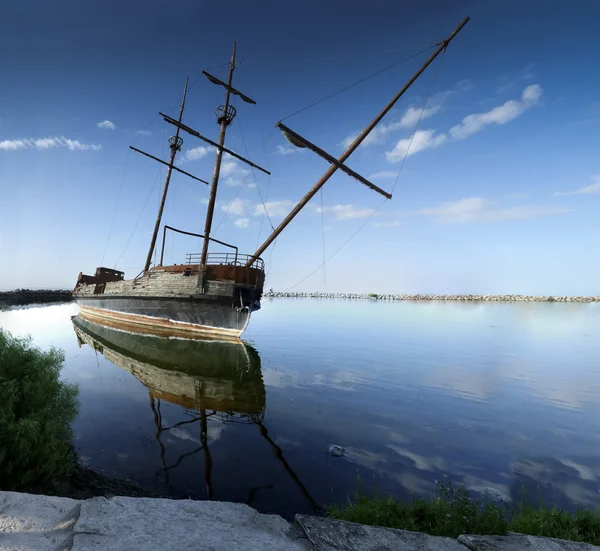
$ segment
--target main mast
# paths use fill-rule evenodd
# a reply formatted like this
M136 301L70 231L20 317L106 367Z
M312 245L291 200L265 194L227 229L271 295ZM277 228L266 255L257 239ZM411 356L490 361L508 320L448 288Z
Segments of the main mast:
M220 130L210 193L205 224L203 245L200 264L200 270L202 271L206 265L211 227L214 213L214 209L221 166L224 143L227 128L234 118L236 113L235 108L229 105L231 92L232 78L235 67L236 43L234 42L227 83L225 101L224 105L218 108L218 121L220 124ZM180 131L178 126L177 131Z
M155 247L168 190L176 154L180 150L183 143L183 139L179 137L180 129L181 128L177 127L175 135L169 138L171 153L163 191L155 225L144 269L145 272L149 270L151 260ZM179 117L179 122L181 123L185 105L188 83L188 78L186 78L183 96L180 108Z

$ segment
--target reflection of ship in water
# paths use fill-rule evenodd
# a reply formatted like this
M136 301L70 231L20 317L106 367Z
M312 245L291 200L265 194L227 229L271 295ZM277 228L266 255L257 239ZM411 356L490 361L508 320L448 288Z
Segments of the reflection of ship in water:
M225 423L240 423L257 424L260 433L273 449L274 453L314 509L319 508L284 457L282 451L270 437L263 421L266 402L266 394L258 352L246 343L183 338L160 331L153 335L128 332L127 328L106 322L102 324L86 319L85 314L80 313L72 319L79 346L86 344L117 366L130 373L148 388L151 409L156 427L156 439L160 447L162 470L167 484L169 484L169 472L178 466L184 458L203 450L205 458L204 471L207 498L213 498L212 475L213 462L208 443L208 419L215 418ZM167 465L165 458L166 449L162 439L163 433L198 422L200 426L200 447L181 455L173 465ZM164 426L161 411L162 400L181 406L189 418L171 426Z

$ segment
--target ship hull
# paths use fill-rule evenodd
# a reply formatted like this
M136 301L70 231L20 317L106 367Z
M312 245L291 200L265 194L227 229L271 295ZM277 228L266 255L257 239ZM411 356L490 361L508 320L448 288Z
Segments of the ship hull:
M141 328L146 327L175 329L179 332L226 338L238 339L247 327L250 317L250 308L233 306L231 300L221 301L213 297L167 297L100 295L74 297L83 313L92 318L130 324Z

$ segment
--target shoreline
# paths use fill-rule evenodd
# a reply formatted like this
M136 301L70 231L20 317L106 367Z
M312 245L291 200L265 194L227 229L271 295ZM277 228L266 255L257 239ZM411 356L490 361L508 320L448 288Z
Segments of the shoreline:
M368 549L426 551L483 551L487 550L512 551L519 549L568 551L599 550L595 545L546 537L512 533L496 536L465 534L454 537L429 535L425 533L361 524L317 516L297 514L291 523L276 514L263 514L245 504L211 500L196 501L116 496L75 499L6 491L0 491L0 540L5 551L32 549L39 551L109 549L145 549L149 551L169 549L226 549L232 551L262 551L269 548L284 551L364 551Z
M600 296L545 296L523 295L464 295L454 294L450 295L434 294L386 294L364 293L340 293L298 292L270 292L263 293L263 298L310 298L333 299L368 300L411 301L440 301L473 302L552 302L575 303L589 303L600 302Z
M0 292L0 306L16 306L40 303L38 304L57 302L71 302L73 298L70 290L52 290L44 289L40 290L20 289L15 290Z

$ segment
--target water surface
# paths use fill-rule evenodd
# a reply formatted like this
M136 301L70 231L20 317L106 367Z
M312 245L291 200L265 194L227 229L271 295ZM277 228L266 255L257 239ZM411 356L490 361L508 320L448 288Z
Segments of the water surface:
M344 502L355 492L358 473L367 486L401 497L432 494L435 480L445 475L475 488L492 488L515 500L523 488L549 502L569 507L577 503L598 505L600 482L600 309L598 304L507 303L406 303L305 299L273 299L254 316L244 337L247 345L216 345L134 336L77 322L78 307L74 304L21 308L0 312L0 325L17 335L31 334L37 346L59 346L67 352L63 377L80 386L80 413L74 424L75 444L83 463L110 476L127 478L177 497L208 498L245 502L260 510L290 515L330 503ZM332 457L327 450L333 443L346 448L346 458Z

